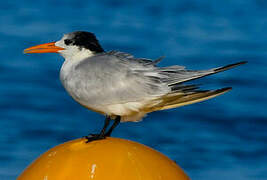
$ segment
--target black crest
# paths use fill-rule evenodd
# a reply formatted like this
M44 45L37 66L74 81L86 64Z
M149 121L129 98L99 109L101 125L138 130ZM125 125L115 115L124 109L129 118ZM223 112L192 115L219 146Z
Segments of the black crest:
M68 39L65 39L64 42L67 45L75 45L81 48L85 48L90 50L91 51L98 53L104 52L103 48L101 46L96 38L96 37L93 33L82 31L75 31L77 32L70 33Z

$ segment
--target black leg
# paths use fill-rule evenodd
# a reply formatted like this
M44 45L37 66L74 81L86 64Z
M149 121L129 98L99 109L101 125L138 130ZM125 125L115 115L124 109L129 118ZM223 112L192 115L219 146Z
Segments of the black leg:
M100 133L100 135L104 136L107 128L110 123L110 119L111 120L109 116L107 116L105 120L104 126L103 127Z
M105 133L107 128L110 123L110 119L111 120L109 116L107 116L105 120L104 126L103 127L100 133L98 134L91 134L85 137L87 140L87 142L86 143L96 140L104 139L105 137Z
M111 136L112 131L114 130L116 126L120 123L121 117L119 116L117 116L114 121L114 122L110 128L106 134L105 132L105 137L110 136Z

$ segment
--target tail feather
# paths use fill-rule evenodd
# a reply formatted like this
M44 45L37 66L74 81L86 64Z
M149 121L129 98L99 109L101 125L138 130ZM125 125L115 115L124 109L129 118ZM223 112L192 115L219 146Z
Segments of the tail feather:
M167 109L174 108L178 107L195 103L210 99L223 94L231 90L233 88L229 87L226 87L228 88L225 88L214 90L201 91L197 91L190 93L173 93L165 96L159 104L149 109L148 111L151 112L159 110L163 110Z

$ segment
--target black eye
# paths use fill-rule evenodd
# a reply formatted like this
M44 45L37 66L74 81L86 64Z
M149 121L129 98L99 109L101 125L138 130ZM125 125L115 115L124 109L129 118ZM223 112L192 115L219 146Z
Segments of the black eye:
M73 41L69 39L66 39L65 41L64 39L64 43L67 45L71 44L72 42Z

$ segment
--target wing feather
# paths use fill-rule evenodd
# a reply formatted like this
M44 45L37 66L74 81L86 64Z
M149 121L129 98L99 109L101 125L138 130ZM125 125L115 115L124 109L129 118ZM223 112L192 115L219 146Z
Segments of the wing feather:
M243 62L240 62L224 66L223 67L215 68L207 70L191 70L181 69L180 67L168 69L168 67L166 68L159 68L160 72L159 73L165 78L162 78L163 82L165 82L170 86L180 83L181 83L204 77L210 75L218 73L235 67L246 63L246 61L241 61Z

